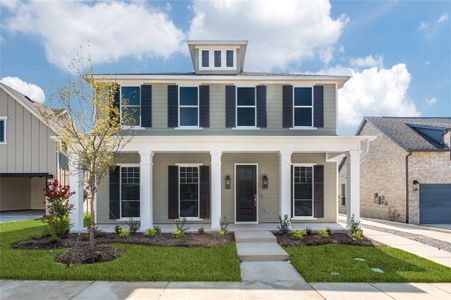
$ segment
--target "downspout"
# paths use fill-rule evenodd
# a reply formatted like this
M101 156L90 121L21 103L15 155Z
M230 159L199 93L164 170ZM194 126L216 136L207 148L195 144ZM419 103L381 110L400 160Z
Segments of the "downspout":
M406 223L409 223L409 177L408 160L409 158L412 154L412 152L410 152L406 155L405 160L406 179Z

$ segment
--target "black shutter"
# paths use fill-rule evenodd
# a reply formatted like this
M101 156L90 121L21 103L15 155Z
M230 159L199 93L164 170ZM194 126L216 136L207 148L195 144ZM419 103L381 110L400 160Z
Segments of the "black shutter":
M205 219L209 218L210 214L210 167L208 166L200 166L200 193L199 197L200 205L200 218Z
M290 197L291 209L291 217L294 217L294 204L293 197L294 199L293 182L293 177L294 167L292 164L290 167L291 172L290 181L290 186L291 194L290 192L291 199Z
M141 88L141 126L144 127L152 127L152 86L150 85L142 85Z
M110 167L109 174L109 218L112 219L120 219L120 167Z
M266 101L267 103L266 96L266 86L257 86L257 127L264 128L268 127L267 126L267 108Z
M176 85L169 85L168 88L168 127L171 128L178 127L178 86Z
M284 86L283 87L283 93L282 91L283 97L283 124L283 128L291 128L293 125L293 87L290 85L286 85Z
M324 127L324 87L322 86L314 86L314 126L317 127Z
M119 111L116 112L119 114L118 117L120 116L120 86L116 84L114 86L114 90L113 107L115 108ZM110 120L115 117L115 114L112 110L110 113ZM111 120L110 123L111 125ZM120 120L119 121L120 123Z
M205 128L211 127L210 126L210 115L209 110L210 94L210 90L208 85L201 85L199 88L199 114L200 118L199 123L200 127Z
M178 185L179 187L178 180L178 166L168 166L168 218L171 219L175 219L179 217L179 202L178 200L179 196Z
M226 86L225 96L226 104L226 128L232 128L236 126L235 117L236 95L236 90L235 86Z
M323 218L324 216L324 166L322 165L318 165L314 166L314 217L317 218Z

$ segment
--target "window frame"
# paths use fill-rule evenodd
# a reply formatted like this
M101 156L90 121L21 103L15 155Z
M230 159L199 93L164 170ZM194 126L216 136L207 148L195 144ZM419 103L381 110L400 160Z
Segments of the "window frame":
M141 171L139 162L135 164L129 163L131 164L117 164L117 167L119 167L119 187L120 213L120 217L118 220L122 221L131 219L130 218L130 217L123 217L122 214L122 168L132 168L138 167L140 171ZM140 191L140 198L141 198L141 173L140 176L140 181L139 185ZM138 220L138 222L141 218L141 215L140 217L131 217L134 220ZM141 210L141 199L140 200L139 198L140 208ZM135 201L137 200L133 200L131 201ZM129 201L131 200L126 200Z
M292 183L291 181L293 191L292 196L292 201L293 213L292 211L293 216L292 219L297 220L304 220L309 219L307 220L318 219L314 217L314 208L315 210L314 201L315 197L314 190L314 167L317 163L293 163L292 166L293 170ZM295 172L294 168L296 168L297 167L308 167L312 169L312 200L311 198L312 206L312 215L310 216L296 216L295 197Z
M7 144L7 118L9 117L5 116L0 116L0 121L3 121L3 141L0 141L0 145L3 144Z
M233 128L240 129L259 129L257 126L258 122L257 121L257 95L256 86L246 86L242 85L244 86L235 86L235 96L236 94L235 101L235 127ZM241 108L254 108L254 125L252 126L239 126L238 123L238 109ZM238 105L238 89L240 88L253 88L254 90L254 104L253 106L247 105Z
M121 85L120 88L120 115L121 127L124 129L142 129L143 127L141 126L142 122L142 108L141 89L141 85ZM127 105L127 109L129 107L139 107L139 125L130 126L124 125L122 125L122 88L125 87L137 87L139 90L139 105Z
M293 86L292 95L292 128L295 129L315 129L314 124L314 87L312 86L305 86L300 85L296 86ZM312 92L311 96L312 94L311 105L295 105L295 98L296 88L310 88ZM295 122L296 121L295 116L295 112L296 108L311 108L311 124L310 126L306 125L297 126Z
M200 167L204 164L200 163L177 163L176 165L178 168L178 217L181 218L180 214L181 206L180 200L181 194L181 188L180 190L181 182L180 169L183 167L188 167L197 168L198 172L198 176L197 189L198 189L197 198L198 206L197 217L183 217L187 220L202 220L202 218L200 218Z
M200 68L210 68L210 50L200 50ZM206 52L208 56L207 62L207 66L205 66L203 65L204 59L204 52Z
M226 49L225 52L225 67L230 68L236 67L235 66L235 55L236 51L231 49ZM232 53L232 66L228 66L228 57L227 55L230 50Z
M199 85L179 85L178 88L178 121L177 125L178 125L177 129L200 129L200 104ZM189 125L188 126L180 124L181 108L193 108L196 107L197 109L197 125L193 126ZM195 88L193 87L197 88L197 105L181 105L180 102L181 92L180 94L181 88Z
M222 60L223 60L222 58L223 50L213 50L214 60L214 68L222 68ZM219 66L216 65L216 54L219 53Z
M198 47L198 69L201 71L210 71L221 70L226 71L237 70L237 49L239 48L220 46L214 46L216 47L210 46L212 47ZM214 60L215 62L214 55L214 51L221 51L221 67L215 67ZM203 51L209 51L209 66L205 68L202 64ZM233 57L232 66L230 67L227 66L227 51L229 50L233 52Z

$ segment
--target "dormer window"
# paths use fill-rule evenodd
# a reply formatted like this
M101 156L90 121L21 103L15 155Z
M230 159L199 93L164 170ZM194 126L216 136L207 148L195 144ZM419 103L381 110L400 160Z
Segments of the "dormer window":
M234 70L237 68L236 53L236 49L217 49L211 48L213 49L199 49L199 62L200 60L199 69L202 70Z
M217 67L221 67L221 52L223 51L219 50L215 50L214 53L214 66Z
M227 50L226 53L226 66L229 67L233 67L234 65L234 51L232 50Z
M209 51L207 50L202 50L202 67L204 68L208 68L209 66Z

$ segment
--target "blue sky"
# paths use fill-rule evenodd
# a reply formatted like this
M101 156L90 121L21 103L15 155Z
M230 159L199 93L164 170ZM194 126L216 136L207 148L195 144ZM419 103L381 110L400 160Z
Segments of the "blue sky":
M95 72L127 72L192 71L192 66L183 41L190 38L241 39L250 40L245 69L281 72L305 72L353 76L339 93L340 133L352 134L363 115L451 116L451 1L278 1L266 2L244 1L181 1L73 2L29 1L0 0L1 15L0 20L0 77L8 84L39 99L47 97L54 91L54 87L63 83L68 74L67 63L81 45L93 59ZM39 87L43 89L45 97L38 91Z

